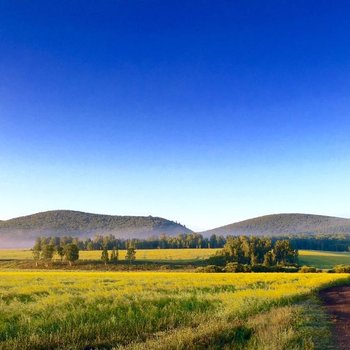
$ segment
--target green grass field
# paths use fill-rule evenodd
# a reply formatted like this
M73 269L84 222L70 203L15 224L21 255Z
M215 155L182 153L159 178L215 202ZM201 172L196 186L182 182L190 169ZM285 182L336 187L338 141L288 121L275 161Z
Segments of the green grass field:
M317 251L299 250L299 263L302 265L313 266L317 268L324 269L329 269L337 265L343 264L346 265L350 265L350 252L337 252Z
M164 262L169 261L173 262L182 261L186 261L190 262L207 258L215 254L218 249L155 249L153 250L137 250L136 256L137 260ZM301 265L305 265L312 266L323 269L329 269L336 265L343 264L350 265L350 252L335 252L317 251L299 250L299 261ZM32 259L32 252L28 250L9 249L11 250L0 250L0 260L19 260ZM80 251L80 260L99 260L101 256L101 251ZM125 257L125 251L119 251L119 258L123 260Z
M350 283L349 275L320 273L316 274L261 273L257 274L217 274L174 272L106 272L20 271L0 271L0 350L63 349L67 350L88 349L139 349L192 349L291 350L326 349L330 339L328 325L322 310L314 296L318 289L338 283Z

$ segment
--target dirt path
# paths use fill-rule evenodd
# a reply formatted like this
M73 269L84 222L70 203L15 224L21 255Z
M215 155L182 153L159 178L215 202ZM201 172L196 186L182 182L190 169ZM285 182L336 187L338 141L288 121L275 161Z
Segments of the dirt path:
M343 286L341 287L336 287L330 288L320 292L320 296L325 305L326 309L331 316L334 324L334 337L340 350L350 350L350 286Z

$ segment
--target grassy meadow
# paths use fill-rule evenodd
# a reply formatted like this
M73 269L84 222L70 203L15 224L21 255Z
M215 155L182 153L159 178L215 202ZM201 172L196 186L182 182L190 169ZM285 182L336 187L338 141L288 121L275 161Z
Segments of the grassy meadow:
M219 249L153 249L148 250L137 250L136 257L137 260L151 261L164 262L168 261L175 262L190 262L205 259L215 254ZM322 269L329 269L336 265L342 264L346 265L350 265L350 252L331 252L323 251L299 250L299 261L300 265L307 265ZM32 259L32 252L29 250L11 249L0 250L0 260L21 260ZM100 260L101 255L101 251L80 251L80 260ZM126 252L125 250L119 250L119 259L124 260Z
M303 250L299 250L299 261L300 265L304 265L313 266L317 268L324 269L330 269L336 265L340 265L342 264L346 265L350 265L350 252L335 252L321 251Z
M350 283L349 275L337 274L288 274L284 273L236 274L214 274L179 272L118 272L0 271L0 350L51 349L267 349L271 350L294 349L315 349L321 341L323 350L329 340L328 325L313 294L320 288L338 283Z

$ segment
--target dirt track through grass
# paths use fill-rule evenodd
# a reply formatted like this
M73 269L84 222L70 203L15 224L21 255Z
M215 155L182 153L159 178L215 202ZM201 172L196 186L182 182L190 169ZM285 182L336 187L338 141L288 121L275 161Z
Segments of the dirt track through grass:
M337 286L339 287L334 287L321 291L320 295L323 302L327 311L330 315L334 326L333 327L334 338L340 350L346 350L350 349L350 286Z

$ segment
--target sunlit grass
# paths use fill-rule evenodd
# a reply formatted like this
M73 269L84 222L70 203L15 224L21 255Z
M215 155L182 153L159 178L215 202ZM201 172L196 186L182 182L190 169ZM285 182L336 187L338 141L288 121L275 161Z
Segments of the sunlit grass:
M350 265L350 252L331 252L321 251L299 250L299 261L300 265L304 265L313 266L317 268L325 269L329 269L337 265L343 264L346 265Z
M350 257L350 253L348 252L339 252L329 251L311 250L300 250L299 253L299 255L304 256L328 256L337 257L341 256Z
M151 272L89 272L37 271L33 272L15 271L2 271L0 275L0 349L7 349L82 349L89 346L102 347L121 346L128 347L133 342L140 343L151 342L154 336L167 338L171 330L171 349L193 337L195 327L199 327L197 336L206 332L214 332L220 342L227 342L239 335L250 336L249 325L253 321L250 317L269 311L272 307L279 308L295 303L319 288L342 281L349 282L349 275L341 274L294 274L278 273L223 274ZM192 328L191 332L184 331L187 327Z
M210 256L215 254L218 249L156 249L144 250L138 249L136 255L136 259L139 260L166 261L166 260L171 261L188 260L188 261L208 258ZM30 250L9 249L5 250L0 250L0 259L7 259L11 260L12 259L19 260L32 259L32 253ZM79 255L81 260L99 260L101 257L101 250L96 250L94 251L80 251ZM119 259L125 259L126 250L119 250ZM58 258L56 255L55 257L57 260Z

